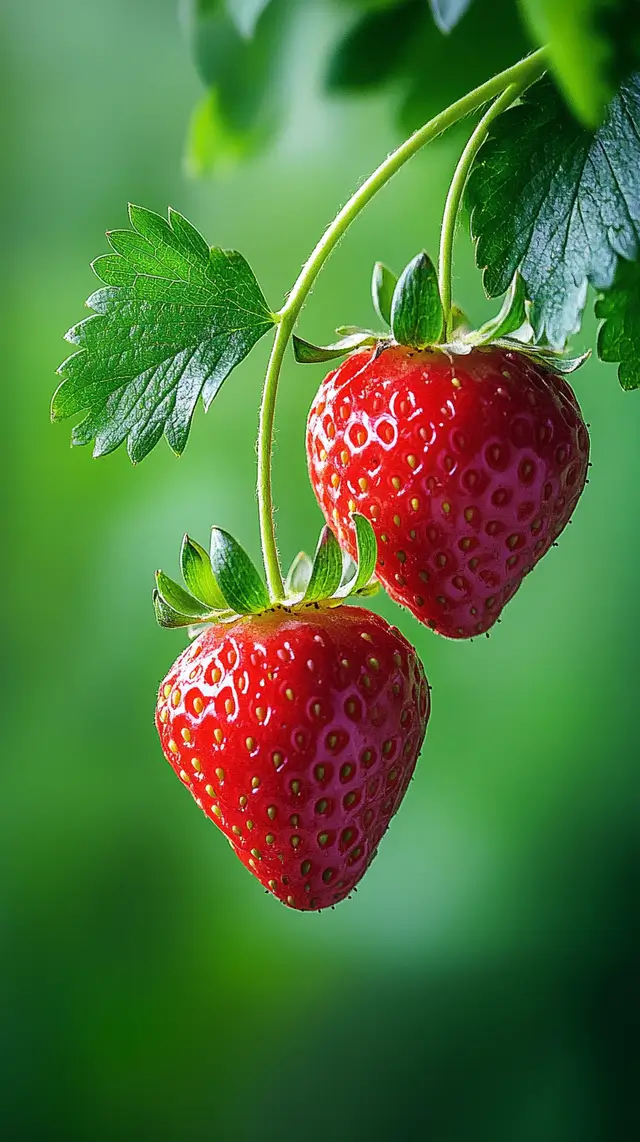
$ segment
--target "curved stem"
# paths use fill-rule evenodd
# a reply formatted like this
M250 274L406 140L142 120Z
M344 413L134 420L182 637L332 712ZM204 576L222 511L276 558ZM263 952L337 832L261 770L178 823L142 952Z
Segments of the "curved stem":
M458 121L513 86L517 94L541 75L545 67L545 48L539 50L492 78L463 97L431 120L391 153L358 189L329 226L304 265L284 305L278 315L278 325L269 361L263 390L258 441L258 482L257 489L261 538L266 576L272 600L277 601L284 597L284 587L277 552L272 502L271 461L276 395L283 358L296 321L305 300L324 264L352 222L370 201L419 150Z
M448 191L443 214L440 240L438 277L441 299L445 317L445 337L449 337L451 333L452 283L452 256L456 225L463 194L473 162L488 133L490 125L495 118L509 107L533 80L536 76L523 78L509 85L495 100L480 120L470 137L464 149L457 165Z

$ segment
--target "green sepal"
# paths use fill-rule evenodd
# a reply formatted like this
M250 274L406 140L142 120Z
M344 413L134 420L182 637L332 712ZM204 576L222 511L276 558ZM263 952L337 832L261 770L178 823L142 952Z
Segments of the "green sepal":
M435 267L426 253L422 252L411 261L400 276L393 295L391 313L391 325L394 338L400 344L417 349L422 349L440 342L444 328L444 316Z
M571 374L581 367L591 356L591 349L576 357L570 357L547 346L540 346L525 344L518 340L509 338L503 338L492 343L498 347L519 353L561 375Z
M516 272L499 313L492 319L483 324L478 330L468 336L467 340L476 345L483 345L507 337L528 324L528 318L524 283L520 273Z
M313 566L313 560L304 552L299 552L292 562L286 577L285 584L285 591L287 598L296 595L303 595L306 589L310 579Z
M229 608L238 614L256 614L268 609L271 605L267 590L262 579L250 558L238 542L225 530L213 526L211 536L210 560L213 574L224 599Z
M211 607L205 605L168 576L161 571L156 571L156 584L158 593L163 602L177 614L183 616L191 621L195 619L203 618L211 613Z
M329 527L325 526L321 532L314 559L310 578L305 593L303 601L310 602L325 599L331 597L339 586L342 578L342 553L339 545L333 533Z
M355 531L357 554L357 566L354 575L348 581L344 581L353 562L347 555L342 584L335 593L335 597L346 598L356 594L374 594L378 587L372 581L377 560L377 540L371 524L368 519L359 513L352 513L351 517Z
M353 350L363 346L375 344L376 336L368 331L358 331L341 338L338 342L325 346L318 346L293 335L293 349L296 362L304 364L325 362L345 355Z
M196 598L213 610L225 610L228 606L214 577L209 556L200 545L185 534L182 545L180 558L183 577L187 588Z
M381 320L390 326L393 295L397 284L397 276L386 266L380 262L376 262L373 271L371 289L374 308Z
M153 595L153 603L156 619L160 626L166 629L173 629L186 627L190 627L193 623L193 619L176 611L165 602L159 594L158 590L154 590Z

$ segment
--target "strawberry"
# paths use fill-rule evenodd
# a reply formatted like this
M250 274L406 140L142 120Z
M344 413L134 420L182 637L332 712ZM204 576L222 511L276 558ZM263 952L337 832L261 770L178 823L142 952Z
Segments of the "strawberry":
M573 391L561 375L522 352L491 346L463 354L384 343L355 352L322 383L309 416L307 434L308 469L320 507L343 548L355 550L351 513L357 510L371 520L378 542L377 575L391 596L430 628L450 638L467 638L490 629L525 577L548 550L569 521L585 484L589 454L589 436Z
M224 833L238 857L268 891L295 910L321 910L349 896L366 871L411 779L426 729L430 705L428 689L420 660L403 636L380 617L360 607L323 605L311 601L296 609L282 606L208 627L178 658L160 688L155 718L165 757L205 813Z

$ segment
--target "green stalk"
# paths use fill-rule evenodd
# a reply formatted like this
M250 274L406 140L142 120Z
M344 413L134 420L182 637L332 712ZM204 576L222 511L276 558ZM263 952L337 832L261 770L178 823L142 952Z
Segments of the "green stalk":
M480 120L470 137L457 164L447 195L442 222L440 241L438 278L441 299L445 317L445 339L451 335L452 286L452 266L453 246L457 220L467 180L476 156L487 136L491 123L516 100L519 96L538 76L521 76L518 81L510 84L495 100Z
M271 467L274 419L278 383L285 352L302 306L324 264L350 225L369 202L420 149L461 119L489 101L513 88L515 92L509 102L544 72L545 49L540 49L470 92L431 120L391 153L353 195L329 226L304 265L284 305L278 314L278 324L264 383L258 439L258 474L257 491L261 539L266 576L271 598L275 602L284 598L284 586L277 551L273 513ZM448 262L450 279L451 256L449 251Z

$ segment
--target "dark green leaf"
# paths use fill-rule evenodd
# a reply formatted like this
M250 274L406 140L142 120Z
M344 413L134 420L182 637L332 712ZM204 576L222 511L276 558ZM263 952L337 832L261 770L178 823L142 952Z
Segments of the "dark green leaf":
M300 552L294 559L290 567L286 578L285 587L285 591L288 598L295 595L303 594L306 590L312 572L313 562L309 556L304 552Z
M555 0L521 0L522 10L534 36L540 45L547 45L552 69L573 110L586 126L597 127L602 120L607 105L621 80L627 77L640 63L640 7L637 0L572 0L568 3Z
M578 330L588 282L602 290L612 285L619 256L632 259L638 255L640 231L640 75L636 75L623 85L610 107L604 125L594 134L577 125L550 82L541 80L526 93L521 104L498 117L472 171L467 190L478 266L484 267L484 284L489 297L505 293L518 268L523 278L527 296L531 301L531 321L536 338L562 349L568 335Z
M387 325L391 325L391 311L393 295L397 282L397 276L381 262L375 262L372 278L372 294L373 304L377 314Z
M618 376L623 389L630 390L640 387L640 263L620 262L614 285L597 299L595 315L603 321L598 337L597 352L602 361L619 363Z
M239 252L208 248L200 233L177 212L170 210L168 222L158 214L131 205L130 217L133 230L113 231L108 237L115 252L93 262L94 273L107 284L87 300L95 314L70 330L66 339L81 347L58 370L64 379L53 399L52 414L55 421L88 409L88 415L73 431L73 443L82 445L95 439L94 456L115 450L126 438L130 459L138 462L155 446L163 432L176 454L184 449L199 395L207 409L226 377L274 322L250 266Z
M217 610L224 610L227 605L214 577L209 557L206 551L186 534L183 540L181 552L181 567L184 580L188 589L192 594L210 609Z
M211 563L214 576L225 600L229 607L238 614L259 613L269 608L270 600L264 582L246 552L230 534L222 529L213 527L211 537Z
M186 163L193 172L214 171L258 150L270 139L280 120L282 101L282 86L278 81L282 53L288 44L283 25L288 12L288 0L207 0L183 0L181 8L186 35L199 73L210 94L197 108L191 122ZM260 16L249 37L243 33L249 29L251 14Z
M444 33L449 33L460 20L470 5L471 0L429 0L435 22L439 28Z
M321 533L314 559L312 572L303 600L309 602L330 598L339 587L342 575L342 553L339 545L331 530L326 525Z
M325 346L317 346L294 335L293 342L294 355L297 363L314 363L325 362L344 355L357 348L375 343L375 336L367 332L357 332L342 338L336 343Z
M426 253L422 252L410 262L401 275L394 292L392 302L391 324L394 337L398 343L420 349L438 342L442 336L444 325L444 317L435 267Z
M402 71L409 57L413 40L425 16L425 0L407 0L403 4L366 13L344 37L330 60L326 82L329 90L338 91L364 90L379 86Z
M527 322L526 301L523 281L520 274L516 273L507 293L499 314L494 318L482 325L478 331L470 336L469 340L476 344L485 344L508 336L518 330Z
M202 603L161 571L157 571L156 576L157 591L164 602L177 613L190 619L190 621L207 616L211 613L212 608Z

